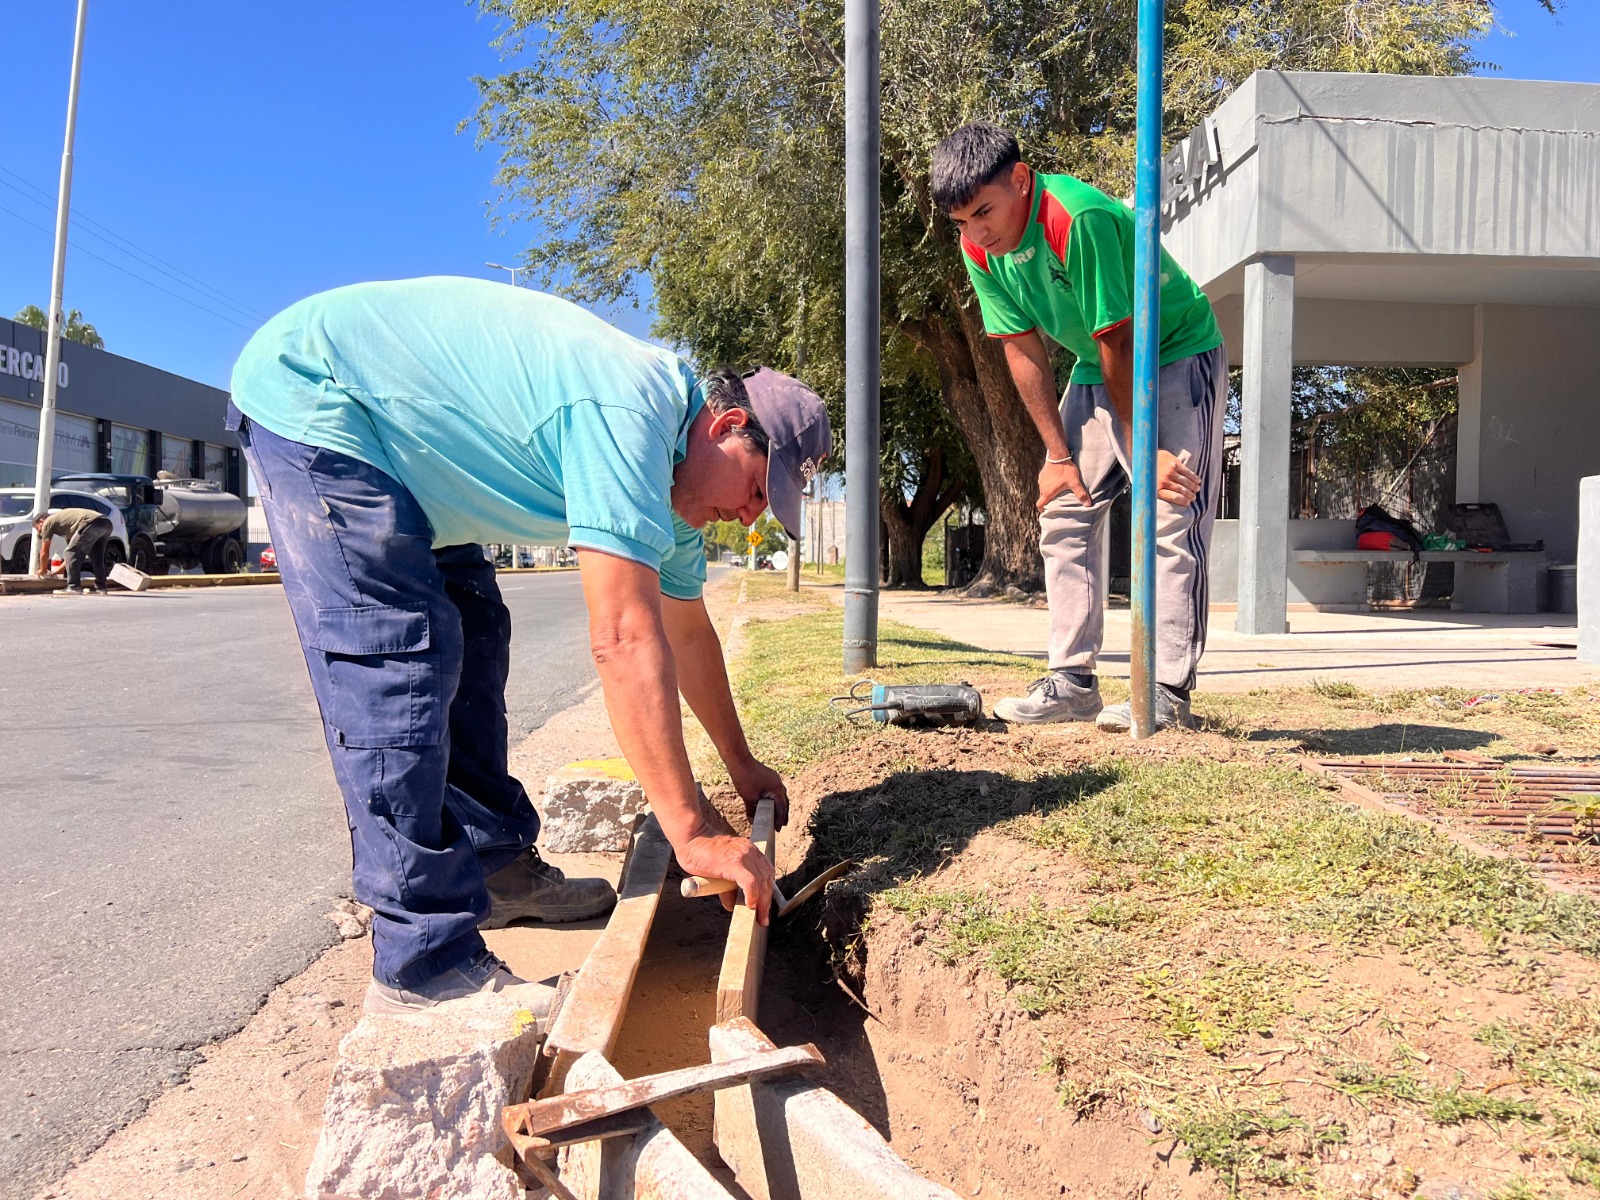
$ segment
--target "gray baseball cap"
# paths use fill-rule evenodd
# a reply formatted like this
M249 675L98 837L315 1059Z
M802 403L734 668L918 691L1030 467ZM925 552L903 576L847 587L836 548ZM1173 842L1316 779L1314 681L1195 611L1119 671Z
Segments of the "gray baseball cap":
M769 437L769 458L766 489L769 507L791 538L799 538L803 489L821 467L831 449L831 433L826 407L821 398L798 380L767 367L759 367L746 373L742 380L756 416Z

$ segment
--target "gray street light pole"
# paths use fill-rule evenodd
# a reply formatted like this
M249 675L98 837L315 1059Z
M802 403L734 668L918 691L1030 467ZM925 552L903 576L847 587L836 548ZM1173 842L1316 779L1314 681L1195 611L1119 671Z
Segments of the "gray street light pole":
M518 272L526 269L515 266L506 266L491 262L485 262L486 266L492 269L511 272L511 286L516 287ZM522 547L512 544L511 551L511 566L514 570L521 565Z
M69 220L75 130L87 6L87 0L78 0L64 145L60 174L47 337L45 376L39 427L39 440L36 464L36 484L33 515L37 517L48 512L52 478L52 462L63 325L64 272ZM37 566L41 550L39 532L33 531L31 543L30 571Z
M520 271L527 269L515 266L506 266L491 262L486 262L485 265L493 269L511 272L511 286L518 286L517 281L517 276Z
M843 651L844 673L857 674L875 666L878 635L880 396L880 239L879 0L845 0L846 195L846 563Z

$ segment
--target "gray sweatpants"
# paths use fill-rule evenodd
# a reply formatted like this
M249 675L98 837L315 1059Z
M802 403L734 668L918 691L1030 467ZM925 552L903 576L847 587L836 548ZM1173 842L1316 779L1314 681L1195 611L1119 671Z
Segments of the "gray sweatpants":
M1227 396L1227 358L1222 347L1182 359L1160 368L1158 446L1176 455L1188 450L1188 466L1202 478L1202 490L1189 506L1180 508L1156 498L1156 682L1180 688L1192 688L1207 632L1209 542L1221 496L1223 419ZM1128 446L1117 437L1111 396L1102 385L1070 384L1060 407L1069 446L1095 504L1087 509L1069 492L1057 497L1041 514L1041 542L1050 615L1049 662L1051 669L1093 673L1103 637L1102 582L1107 571L1105 525L1111 503L1129 487Z

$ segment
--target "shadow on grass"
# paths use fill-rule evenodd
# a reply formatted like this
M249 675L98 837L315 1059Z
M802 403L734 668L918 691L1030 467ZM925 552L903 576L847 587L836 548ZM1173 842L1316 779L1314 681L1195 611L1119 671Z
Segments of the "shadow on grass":
M1423 753L1438 753L1448 750L1477 750L1499 740L1499 735L1493 732L1460 727L1405 723L1385 723L1343 728L1320 727L1299 729L1266 728L1253 730L1246 735L1247 741L1270 741L1300 739L1316 752L1338 755L1361 755L1410 752Z
M1005 658L962 658L958 659L890 659L886 669L900 670L915 668L948 666L954 669L953 674L964 676L985 668L999 671L1014 672L1018 664Z
M961 852L977 834L1023 813L1077 803L1119 782L1113 771L1090 767L1020 780L992 769L902 771L874 786L831 793L822 798L809 824L813 841L803 864L783 880L789 893L842 859L873 862L851 873L849 887L832 889L805 911L772 927L772 947L762 999L761 1025L780 1044L816 1041L828 1061L824 1082L886 1137L891 1134L890 1109L869 1037L859 978L850 979L862 963L845 961L865 917L873 896L922 876Z
M865 894L892 888L932 870L962 852L977 833L1025 813L1075 804L1115 784L1119 776L1107 769L1090 766L1075 771L1018 779L989 768L966 771L943 769L899 772L873 787L832 793L821 799L810 822L812 844L798 877L807 878L843 859L879 860L873 869L853 876Z

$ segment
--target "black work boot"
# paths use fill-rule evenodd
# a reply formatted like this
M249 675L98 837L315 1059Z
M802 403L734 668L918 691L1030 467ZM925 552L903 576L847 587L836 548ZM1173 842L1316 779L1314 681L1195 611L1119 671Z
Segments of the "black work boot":
M589 919L607 913L616 903L616 892L609 883L599 878L566 879L562 870L544 862L535 848L529 848L510 864L485 879L492 903L490 914L478 924L480 929L497 929L518 921L537 921L547 923L570 923Z
M500 993L520 1002L545 1025L557 991L547 984L527 982L513 974L503 961L485 948L467 963L408 988L392 987L372 978L363 1003L364 1012L395 1015L424 1011L454 1000L490 993Z

